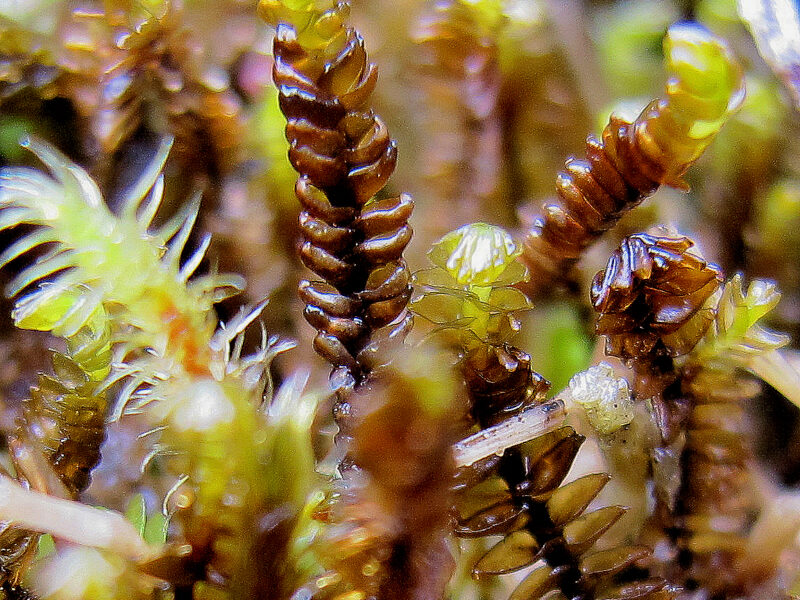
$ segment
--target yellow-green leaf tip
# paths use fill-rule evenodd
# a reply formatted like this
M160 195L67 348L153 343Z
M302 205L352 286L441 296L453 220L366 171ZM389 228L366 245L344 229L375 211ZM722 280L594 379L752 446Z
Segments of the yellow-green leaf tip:
M483 223L468 224L447 234L437 242L429 253L430 260L438 266L445 269L460 285L488 286L497 281L500 276L515 260L521 250L507 232L499 227Z

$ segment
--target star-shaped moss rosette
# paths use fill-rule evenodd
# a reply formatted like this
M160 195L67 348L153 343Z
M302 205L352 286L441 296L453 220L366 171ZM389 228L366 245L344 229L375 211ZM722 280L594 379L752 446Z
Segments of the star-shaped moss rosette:
M414 277L418 296L411 301L414 312L435 324L438 330L454 333L457 341L469 347L477 342L500 344L511 338L519 329L516 313L531 306L525 295L512 286L526 278L526 268L516 260L521 250L507 232L499 227L483 223L469 224L447 234L436 243L428 253L429 260L436 266L417 272Z

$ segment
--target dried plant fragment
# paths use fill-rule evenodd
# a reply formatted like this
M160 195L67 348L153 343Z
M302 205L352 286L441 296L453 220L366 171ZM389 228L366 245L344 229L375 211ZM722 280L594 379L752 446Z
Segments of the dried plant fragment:
M569 392L571 400L583 407L592 426L602 435L608 435L628 424L634 419L633 404L629 388L626 380L614 376L613 368L606 363L601 363L573 376L569 384Z
M507 449L515 447L560 427L563 422L565 411L563 400L556 398L555 400L532 406L490 427L482 429L455 444L454 451L457 467L469 467L481 460L502 455Z

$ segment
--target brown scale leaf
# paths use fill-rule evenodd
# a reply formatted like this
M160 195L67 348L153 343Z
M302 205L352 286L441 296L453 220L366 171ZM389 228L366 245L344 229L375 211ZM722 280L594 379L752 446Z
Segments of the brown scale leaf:
M601 473L587 475L560 487L584 438L567 426L529 442L523 447L507 451L498 467L498 472L509 486L506 498L487 507L460 521L455 533L467 537L503 533L503 540L490 549L474 566L473 574L477 577L507 573L523 569L542 559L548 564L536 569L523 580L511 596L515 600L536 599L556 590L568 597L594 598L604 590L617 586L616 577L636 562L650 556L650 549L640 546L622 546L586 555L596 540L622 516L626 509L617 506L603 508L584 515L586 508L609 480L609 476ZM631 583L620 593L629 594L622 597L655 599L666 584L662 579Z
M363 382L374 367L383 363L385 350L403 340L413 321L405 308L411 295L410 275L402 254L413 233L407 222L414 205L408 195L391 198L376 197L394 170L398 152L383 120L368 107L377 77L377 67L369 62L362 37L345 23L347 9L343 3L325 12L295 12L272 0L262 0L258 10L267 21L275 24L273 80L278 88L280 108L287 120L286 133L290 145L289 160L300 175L295 190L303 209L299 219L303 240L299 253L302 263L322 279L300 282L300 296L306 304L305 319L318 330L313 348L335 367L330 381L338 393L333 415L340 429L339 441L347 440L353 425L348 397L349 391Z
M591 301L599 316L596 328L597 332L607 336L606 353L625 359L640 359L652 353L673 356L684 354L693 348L703 335L715 316L713 309L704 308L704 304L720 285L722 278L719 268L687 250L694 244L687 238L660 237L647 234L636 234L624 239L611 256L605 269L597 273L592 284Z

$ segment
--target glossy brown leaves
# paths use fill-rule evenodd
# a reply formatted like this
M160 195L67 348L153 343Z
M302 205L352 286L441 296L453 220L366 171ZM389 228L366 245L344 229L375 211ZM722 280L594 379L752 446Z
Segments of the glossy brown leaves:
M303 209L299 219L304 241L299 251L302 262L323 280L301 282L300 294L307 307L304 312L307 321L318 330L313 348L336 368L334 386L349 388L361 381L377 361L378 347L387 339L401 338L411 325L405 308L411 293L410 275L401 255L412 234L407 222L414 205L408 195L384 199L372 197L381 190L394 169L397 151L385 123L366 106L378 75L375 65L368 62L363 41L355 29L339 26L324 43L324 52L312 52L304 47L296 30L281 22L275 37L273 78L279 90L280 107L287 119L286 134L290 144L289 159L300 175L295 191ZM346 407L339 407L337 415L347 414ZM372 332L393 325L377 336Z
M471 351L463 358L463 370L472 404L472 414L485 427L491 425L520 412L532 404L541 402L550 384L530 367L530 355L515 347L507 344L494 346L486 344Z
M545 290L548 285L565 279L586 248L617 223L621 216L641 202L663 184L683 189L689 189L682 177L710 143L726 120L740 106L743 96L743 81L739 66L724 42L696 23L681 23L672 26L664 42L666 66L670 76L663 98L652 101L632 123L613 114L599 139L591 134L587 139L585 159L570 158L556 180L557 201L543 205L526 238L522 258L532 275L528 291L533 295Z
M650 556L650 550L641 546L621 546L587 555L594 544L627 510L614 505L585 514L587 507L610 479L608 475L600 473L586 475L561 486L584 439L568 426L550 433L539 437L522 448L507 452L498 470L509 487L506 497L461 520L456 530L457 535L468 537L503 533L504 539L489 550L476 564L473 570L475 576L496 575L520 570L544 559L546 565L531 572L510 596L516 600L537 599L556 589L568 597L596 598L616 587L615 577L636 562ZM654 599L666 583L662 580L651 580L648 585L640 581L621 597Z
M600 314L596 331L607 336L606 353L627 359L643 357L653 352L674 356L685 354L694 347L710 324L715 314L713 308L704 308L704 304L720 285L722 277L718 267L689 252L692 242L686 237L659 237L646 234L636 234L625 239L609 259L606 269L598 273L593 280L591 298L594 308Z

